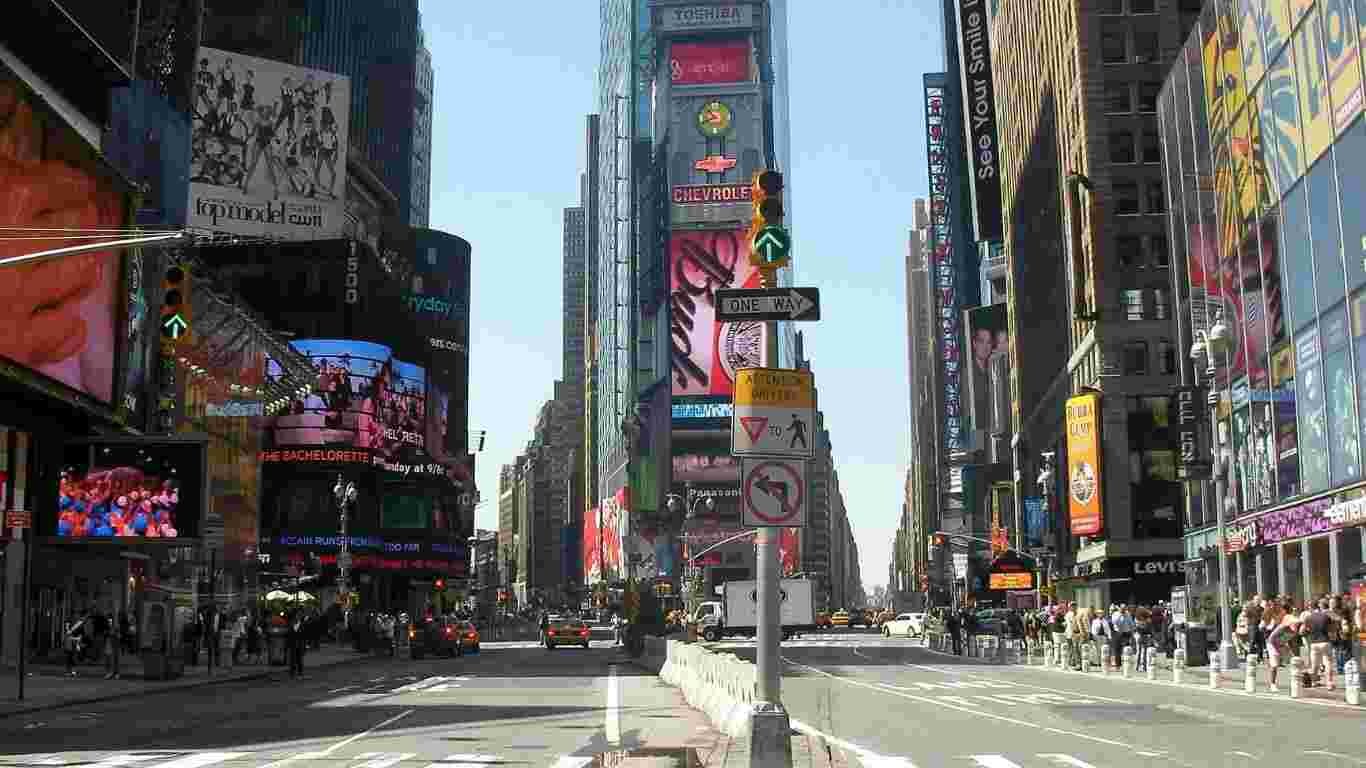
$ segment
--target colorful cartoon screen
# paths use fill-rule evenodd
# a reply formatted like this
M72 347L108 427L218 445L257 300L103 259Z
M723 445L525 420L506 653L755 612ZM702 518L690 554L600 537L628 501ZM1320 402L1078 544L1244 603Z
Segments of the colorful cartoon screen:
M204 445L190 443L127 442L119 443L72 444L66 448L60 475L57 512L53 534L62 539L185 539L198 537L203 495Z

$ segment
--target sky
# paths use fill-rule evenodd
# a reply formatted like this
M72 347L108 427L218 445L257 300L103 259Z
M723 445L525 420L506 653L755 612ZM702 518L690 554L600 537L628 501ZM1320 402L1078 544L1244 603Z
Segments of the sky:
M943 57L936 0L845 0L838 8L811 0L789 0L792 164L786 175L791 197L796 284L821 289L822 321L802 324L860 561L864 589L885 583L901 507L909 428L904 264L914 199L928 195L921 73L939 70ZM585 169L585 115L594 111L600 25L596 0L534 4L470 3L422 0L423 21L435 71L431 227L459 234L472 243L470 430L488 432L483 452L477 456L477 482L484 500L476 512L476 527L496 530L498 473L530 440L536 416L561 374L562 210L579 203L579 176Z

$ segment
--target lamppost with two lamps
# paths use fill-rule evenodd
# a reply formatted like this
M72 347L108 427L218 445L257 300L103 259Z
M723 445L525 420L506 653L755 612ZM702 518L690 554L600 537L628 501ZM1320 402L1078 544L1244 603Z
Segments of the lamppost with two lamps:
M1190 355L1198 375L1200 359L1204 358L1207 364L1205 371L1210 383L1207 399L1211 414L1213 474L1215 495L1217 560L1219 572L1217 587L1219 591L1219 625L1220 630L1219 663L1221 671L1235 669L1235 650L1233 645L1228 586L1228 558L1224 543L1226 523L1226 500L1226 484L1230 465L1224 432L1219 429L1218 408L1220 396L1217 386L1217 364L1227 371L1228 363L1227 356L1232 345L1231 333L1224 322L1222 309L1216 309L1214 320L1208 331L1197 329L1193 331L1197 339L1193 344Z
M715 510L715 499L712 495L698 496L690 502L676 494L669 493L666 497L666 503L669 511L675 515L684 514L679 530L685 530L688 522L695 519L697 515L696 509L700 503L709 514ZM685 574L679 574L682 578L680 587L686 584L690 586L695 577L696 567L688 558L684 563ZM691 602L693 596L693 590L689 588L686 595ZM685 542L689 537L685 534L681 537Z
M1051 519L1056 478L1055 469L1056 454L1053 450L1040 453L1041 469L1036 481L1044 500L1044 512L1046 521ZM1054 583L1052 568L1053 560L1053 553L1046 549L1040 558L1040 572L1041 578L1036 586L1036 601L1042 608L1042 581L1046 578L1050 586Z
M355 504L358 494L354 482L345 481L342 475L338 474L333 490L333 494L338 506L340 534L341 538L337 560L339 575L339 596L343 604L343 626L350 627L351 602L349 594L349 572L351 564L351 556L349 548L349 538L348 515L349 507Z

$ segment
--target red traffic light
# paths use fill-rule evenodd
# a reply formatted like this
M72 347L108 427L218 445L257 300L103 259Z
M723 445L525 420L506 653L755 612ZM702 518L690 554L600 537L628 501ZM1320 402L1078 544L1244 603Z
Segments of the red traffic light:
M434 586L437 591L444 591L446 587L446 583L443 578L439 578L435 580Z

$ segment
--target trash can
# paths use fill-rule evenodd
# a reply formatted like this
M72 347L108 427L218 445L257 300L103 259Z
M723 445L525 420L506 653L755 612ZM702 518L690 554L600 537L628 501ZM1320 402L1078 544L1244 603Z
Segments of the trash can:
M274 666L285 666L288 662L288 628L279 626L271 626L268 630L266 640L268 664Z
M1208 644L1209 640L1209 629L1202 626L1193 626L1187 625L1176 629L1175 636L1177 647L1186 653L1186 667L1203 667L1209 665L1210 661Z

